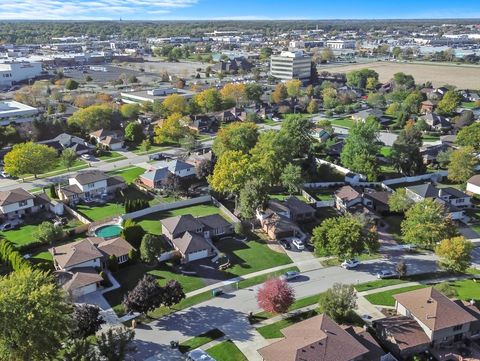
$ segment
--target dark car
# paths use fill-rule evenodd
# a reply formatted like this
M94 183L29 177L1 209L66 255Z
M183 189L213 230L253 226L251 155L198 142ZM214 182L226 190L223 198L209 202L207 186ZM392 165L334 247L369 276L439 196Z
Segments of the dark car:
M279 242L284 249L286 249L290 250L291 248L290 242L289 242L286 240L280 240Z

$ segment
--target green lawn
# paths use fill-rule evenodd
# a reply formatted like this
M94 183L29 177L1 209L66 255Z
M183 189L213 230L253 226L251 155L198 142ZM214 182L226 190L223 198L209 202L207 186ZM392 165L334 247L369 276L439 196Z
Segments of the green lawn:
M291 196L288 194L269 194L269 198L274 199L281 201L283 201ZM308 203L307 199L301 195L293 195L296 197L300 200L304 202Z
M125 168L120 168L113 171L108 172L108 174L113 175L117 175L123 177L124 179L127 183L131 183L140 175L144 173L146 169L139 167L123 167Z
M329 119L332 125L335 126L346 128L350 128L353 126L354 122L351 118L340 118L338 119Z
M405 287L391 290L372 294L365 296L368 301L375 305L395 306L395 301L393 296L397 294L414 290L427 287L426 285L415 285L413 286Z
M480 283L478 283L473 280L459 280L451 282L446 282L456 290L459 299L467 301L474 300L478 303L480 300Z
M476 104L476 102L472 101L470 102L462 102L461 107L469 109L473 109L477 107Z
M18 228L13 230L0 231L0 236L4 238L17 245L25 245L34 242L34 234L38 226L43 220L37 220L30 223L25 223Z
M422 134L422 140L425 141L429 142L432 141L436 141L440 139L440 137L439 136L424 134Z
M125 156L117 152L111 151L110 151L105 154L99 157L98 158L103 161L109 162L113 162L121 160L126 158Z
M257 331L266 339L280 338L284 336L281 332L281 329L315 316L319 314L316 310L312 310L289 317L268 325L257 328Z
M164 263L157 267L153 268L141 263L127 266L114 273L114 276L120 284L121 288L109 292L104 295L107 300L114 309L118 312L123 312L123 308L120 305L124 295L126 293L135 287L139 280L146 273L150 274L157 278L158 282L163 286L170 280L176 280L182 284L185 293L204 287L205 285L201 278L194 276L188 276L180 273L176 273L170 265Z
M224 336L224 333L218 329L213 329L188 340L183 342L179 346L180 352L185 353L202 346L212 341L220 338Z
M84 161L80 159L76 159L74 163L70 168L66 168L62 163L61 165L60 159L59 159L53 168L47 172L42 174L37 175L38 178L40 178L48 176L52 176L70 171L83 169L88 167L88 164ZM23 179L33 177L33 175L31 174L26 174L18 177Z
M266 274L253 277L238 282L238 288L241 289L246 288L262 283L271 278L276 278L288 271L295 271L299 272L299 271L298 267L294 266L296 267L289 267L278 271L272 272Z
M382 279L378 280L355 285L355 289L359 292L367 291L379 288L395 285L407 282L407 281L391 278L393 279Z
M388 146L382 146L380 149L380 154L384 157L388 158L391 154L392 150L392 147Z
M245 356L231 340L227 340L206 350L208 354L218 361L249 361Z
M220 214L220 209L210 204L201 204L199 205L176 209L170 211L153 213L137 220L146 232L159 235L161 234L161 228L160 219L181 215L191 214L196 217L209 215L216 214Z
M227 269L228 273L235 276L239 276L269 268L291 263L291 259L285 254L274 251L268 247L268 245L260 241L253 240L245 244L244 242L236 241L230 238L229 238L216 242L216 246L229 257L230 261L233 266Z

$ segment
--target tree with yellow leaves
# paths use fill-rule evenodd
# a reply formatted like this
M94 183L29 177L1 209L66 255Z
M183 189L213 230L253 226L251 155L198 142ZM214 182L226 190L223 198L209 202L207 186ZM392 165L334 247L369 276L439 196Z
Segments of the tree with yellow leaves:
M176 113L185 114L187 109L187 102L185 98L178 94L169 94L164 100L162 104L162 107L168 115Z
M249 169L250 157L246 154L240 151L232 151L230 150L223 153L217 160L213 173L207 178L209 183L213 190L223 193L230 193L238 195L241 189L242 189L249 178Z
M440 264L446 269L452 271L459 272L463 272L470 266L471 258L470 254L473 248L473 246L471 242L467 240L462 236L461 236L451 238L442 240L437 246L435 250L436 254L440 259Z
M154 129L154 140L156 144L173 143L177 143L187 134L189 130L181 124L182 115L179 113L173 113L164 120L161 124L157 125Z
M31 142L15 144L11 151L6 154L4 158L4 168L6 172L13 176L22 176L26 174L34 174L35 178L38 174L47 172L52 169L57 161L57 152L53 148L43 144L38 144Z
M222 96L224 100L227 99L231 99L236 102L234 103L237 105L242 101L245 99L246 91L245 85L240 83L228 83L219 91Z

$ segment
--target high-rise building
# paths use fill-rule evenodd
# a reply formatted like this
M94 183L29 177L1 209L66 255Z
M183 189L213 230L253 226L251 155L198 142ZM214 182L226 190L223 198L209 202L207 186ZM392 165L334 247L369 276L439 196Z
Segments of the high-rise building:
M291 52L284 51L279 55L271 55L270 72L273 77L284 80L301 79L301 80L310 78L311 70L311 57L301 51Z

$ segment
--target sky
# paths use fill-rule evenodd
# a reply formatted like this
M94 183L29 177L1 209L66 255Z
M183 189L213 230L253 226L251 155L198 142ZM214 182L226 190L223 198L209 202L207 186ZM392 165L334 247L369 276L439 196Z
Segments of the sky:
M57 20L144 20L241 20L330 19L371 19L480 18L480 0L395 0L344 0L340 1L312 0L239 0L235 1L221 0L66 0L0 0L0 19Z

